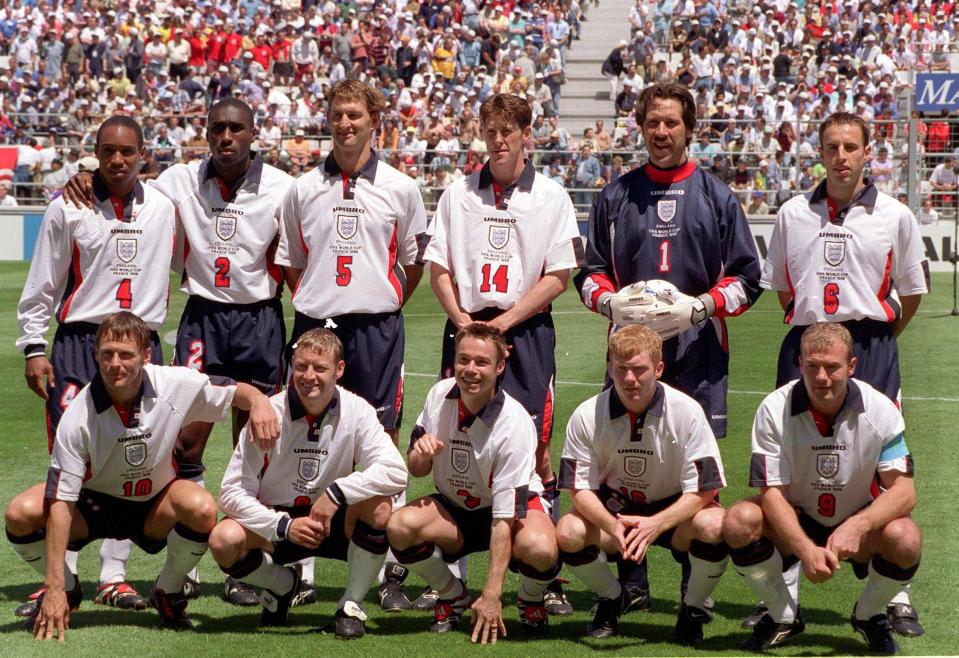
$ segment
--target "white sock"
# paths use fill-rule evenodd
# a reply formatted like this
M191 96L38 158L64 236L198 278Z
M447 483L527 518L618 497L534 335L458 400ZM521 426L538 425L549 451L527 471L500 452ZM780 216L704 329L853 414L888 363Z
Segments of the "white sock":
M314 579L315 557L307 557L293 564L298 565L300 571L301 581L306 584L312 586L314 583Z
M711 561L689 554L688 557L691 565L690 576L683 602L688 606L704 609L707 598L711 595L726 569L728 559L724 558L720 561Z
M20 543L10 542L11 548L33 569L42 577L45 577L46 571L46 548L45 539L41 539L24 543ZM66 571L71 571L68 567ZM10 538L9 532L7 537Z
M799 596L802 568L801 562L797 560L794 564L784 571L783 576L787 589L794 601L800 601Z
M599 551L597 558L585 564L575 566L569 565L570 571L602 599L614 599L620 595L622 591L621 584L609 568L604 551Z
M65 562L71 572L75 574L78 573L78 564L79 552L75 551L67 550L65 556Z
M543 601L545 591L547 587L554 579L542 580L536 579L527 575L523 575L520 588L518 592L518 598L522 600L535 603Z
M758 599L764 601L773 620L778 623L791 624L795 619L797 602L790 594L786 586L782 571L782 557L778 550L773 546L771 557L758 563L744 566L734 563L735 570L745 578L747 585Z
M467 582L468 570L468 556L464 556L454 563L448 565L450 571L454 578L457 578L465 583Z
M442 552L437 546L430 557L407 566L431 587L440 593L441 598L456 598L462 593L460 583L442 557Z
M896 594L889 603L892 604L898 604L911 605L910 594L911 583L906 583Z
M167 536L166 561L156 581L156 588L167 593L179 592L182 587L184 576L196 566L208 548L208 533L198 533L178 523Z
M384 583L386 579L385 569L387 564L392 563L398 563L391 549L387 553L386 557L377 577L377 582L380 584ZM406 492L405 490L392 497L392 512L394 512L405 505L406 501Z
M386 553L372 553L351 541L348 548L348 561L349 569L347 586L344 593L337 606L341 609L347 600L361 605L384 562Z
M125 581L125 569L133 544L130 540L108 539L103 540L99 553L101 565L99 584L119 583Z
M876 568L877 559L881 564L886 561L877 556L869 564L866 583L855 607L855 618L861 620L867 620L876 615L885 615L888 603L902 588L904 583L908 582L879 572ZM893 564L888 566L896 568Z
M276 594L281 596L289 593L294 585L294 577L289 569L274 563L270 554L264 551L260 551L262 555L262 563L249 574L238 579L243 582L258 587L267 589Z

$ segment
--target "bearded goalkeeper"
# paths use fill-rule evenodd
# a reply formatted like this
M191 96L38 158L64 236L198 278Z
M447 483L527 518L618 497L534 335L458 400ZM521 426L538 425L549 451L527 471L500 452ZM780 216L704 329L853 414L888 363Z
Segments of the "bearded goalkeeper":
M574 280L586 307L613 320L647 325L664 338L662 359L665 365L662 381L690 395L701 404L717 439L726 436L728 347L725 317L741 314L758 299L761 270L755 245L741 206L728 186L688 160L686 150L696 129L695 102L686 87L675 83L659 83L644 89L637 103L636 115L649 155L649 162L609 184L595 200L589 217L587 263ZM627 610L648 607L648 588L643 567L620 565L620 577L629 596L624 606Z

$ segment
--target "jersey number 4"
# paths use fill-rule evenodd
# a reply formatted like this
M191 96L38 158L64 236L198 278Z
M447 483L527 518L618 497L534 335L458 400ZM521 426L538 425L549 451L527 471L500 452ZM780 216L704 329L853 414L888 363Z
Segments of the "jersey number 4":
M481 293L489 293L494 287L496 292L501 293L506 293L508 289L508 265L503 264L498 267L494 273L492 273L492 264L488 263L484 263L481 270L482 274L482 281L480 289Z
M125 278L120 281L116 291L115 298L118 301L120 309L128 310L132 308L132 301L131 278Z

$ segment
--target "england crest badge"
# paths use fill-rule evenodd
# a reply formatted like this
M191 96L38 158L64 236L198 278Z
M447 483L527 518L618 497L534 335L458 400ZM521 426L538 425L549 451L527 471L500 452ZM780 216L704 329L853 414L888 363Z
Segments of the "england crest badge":
M137 254L137 240L134 238L121 238L116 241L117 256L122 262L127 263L133 261Z
M130 466L139 467L146 461L148 452L146 442L139 441L124 445L124 453L125 459Z
M509 243L510 235L510 226L499 226L491 225L489 228L488 238L491 245L494 249L501 250Z
M845 253L845 241L826 240L824 246L824 258L827 264L834 267L838 266L844 261Z
M460 448L453 448L451 452L451 463L452 467L457 473L464 474L468 471L470 464L470 453L468 450Z
M662 222L667 223L673 219L676 213L677 203L675 199L667 199L657 201L657 216Z
M338 214L336 218L337 220L337 232L342 239L347 240L353 238L357 231L358 225L358 215L348 214Z
M303 457L299 459L298 466L298 473L300 478L305 481L313 481L319 475L319 460L315 458L309 458Z
M833 478L838 473L839 467L839 453L825 453L817 455L817 472L824 478Z
M237 220L235 216L222 214L216 216L215 223L215 228L217 236L223 241L228 241L235 235L237 226Z
M646 472L646 457L627 456L624 460L624 471L632 477L641 477Z

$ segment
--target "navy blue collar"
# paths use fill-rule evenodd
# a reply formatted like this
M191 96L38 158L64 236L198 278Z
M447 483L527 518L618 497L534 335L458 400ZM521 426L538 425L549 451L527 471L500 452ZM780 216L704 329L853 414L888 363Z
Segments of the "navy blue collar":
M264 163L258 152L251 152L252 157L250 165L246 172L235 181L229 188L229 197L233 198L241 186L248 182L252 184L255 192L259 191L259 186L262 179L262 175ZM212 157L207 157L203 162L200 173L201 182L205 183L214 178L218 178L220 174L217 170Z
M652 415L658 417L662 417L663 413L665 394L663 386L661 382L657 382L655 391L653 396L643 415ZM608 390L610 391L609 402L609 413L611 419L616 419L628 413L628 411L617 394L614 385Z
M138 181L134 184L133 191L123 199L124 205L124 216L122 221L126 222L130 222L132 218L133 207L135 203L142 205L144 198L144 190L141 183ZM100 176L98 170L93 173L93 183L92 187L93 195L96 201L101 204L110 200L112 195L106 184Z
M864 413L865 409L861 390L857 383L851 378L848 382L846 396L841 407L837 413L837 418L845 409L857 413ZM796 416L807 411L811 410L810 400L803 380L800 378L793 388L790 401L791 407L791 415Z
M490 401L474 416L481 419L487 427L492 427L501 412L505 402L505 393L501 387L497 387L497 389ZM454 382L450 390L446 395L446 399L458 400L461 399L461 393L458 384Z
M369 157L361 170L352 174L350 177L355 180L360 174L372 182L375 182L375 175L377 170L378 162L376 151L371 148ZM342 169L336 161L332 150L325 159L323 165L324 170L328 176L337 176L342 174Z
M94 377L90 385L91 395L97 414L102 414L113 406L113 401L107 391L99 371ZM134 401L133 408L136 412L139 410L141 401L144 397L156 399L157 395L155 389L145 368L141 372L141 384L140 389Z
M510 190L517 186L527 191L531 191L535 178L535 169L531 161L526 160L524 167L515 183L507 188ZM481 167L479 178L479 185L480 189L485 189L494 183L491 171L489 161L488 161Z
M309 415L292 383L287 390L287 404L291 419L294 421L299 420ZM314 417L321 420L327 415L340 416L340 399L339 390L335 389L331 400L325 409L318 415Z
M874 184L867 178L863 180L865 184L862 190L855 196L847 207L850 208L857 203L865 206L874 207L878 199L878 191ZM827 183L824 179L820 184L816 186L810 194L809 201L810 205L817 203L825 202L827 198Z

